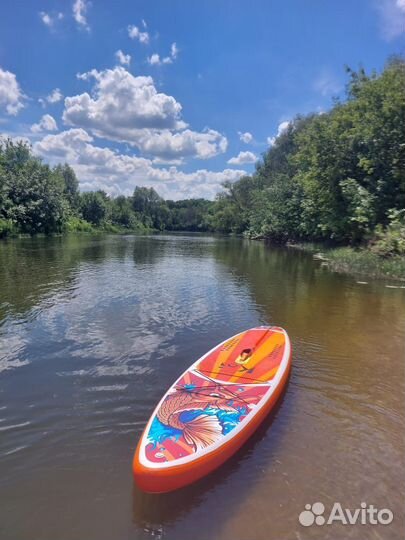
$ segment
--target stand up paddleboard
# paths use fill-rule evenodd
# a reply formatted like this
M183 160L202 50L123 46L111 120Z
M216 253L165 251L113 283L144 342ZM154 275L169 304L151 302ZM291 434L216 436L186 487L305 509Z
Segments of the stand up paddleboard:
M219 466L238 450L266 417L275 404L287 381L291 363L291 345L286 331L278 327L258 327L243 332L221 343L198 360L186 370L162 398L149 420L138 444L133 461L133 471L136 482L144 491L158 493L170 491L185 486L204 476Z

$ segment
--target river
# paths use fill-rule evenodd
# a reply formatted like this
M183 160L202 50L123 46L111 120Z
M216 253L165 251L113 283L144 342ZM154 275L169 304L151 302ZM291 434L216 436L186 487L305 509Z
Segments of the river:
M405 386L405 290L388 288L383 280L359 283L355 277L333 273L305 253L232 238L181 234L142 236L78 236L11 240L0 244L0 538L7 540L120 540L132 539L205 540L375 539L402 540L404 532L405 484L404 404ZM194 485L174 493L157 496L142 494L132 482L131 459L139 436L157 401L180 373L213 345L244 329L266 323L286 327L293 345L293 369L288 386L274 413L244 447L220 469ZM327 510L336 502L354 510L363 502L393 511L394 519L390 525L330 525L303 527L297 519L307 503L322 502Z

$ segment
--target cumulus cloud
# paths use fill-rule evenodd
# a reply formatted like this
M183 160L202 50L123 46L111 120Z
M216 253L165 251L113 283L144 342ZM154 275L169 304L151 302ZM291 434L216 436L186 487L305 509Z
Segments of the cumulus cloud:
M55 88L46 98L47 101L52 104L61 101L63 97L63 95L60 90L59 88Z
M4 70L0 66L0 108L4 107L8 115L17 115L20 110L25 106L24 103L25 96L22 92L19 84L17 80L16 75L11 72Z
M173 160L179 161L187 157L197 157L200 159L208 159L226 151L227 147L227 139L223 135L216 131L211 129L207 129L202 132L193 131L188 128L179 132L172 133L171 131L165 130L158 132L153 132L149 130L145 130L139 138L137 146L144 152L148 154L156 157L156 161L163 162L169 162Z
M130 195L136 185L154 187L163 197L176 199L191 197L202 197L213 198L217 192L221 190L222 183L227 180L236 182L246 171L226 169L222 171L212 171L201 169L190 173L186 173L173 166L166 168L155 167L152 161L146 158L121 154L109 148L103 148L95 145L93 137L82 129L70 129L55 135L48 135L34 144L34 151L43 157L52 164L67 161L73 166L80 180L82 189L104 189L111 195L123 194Z
M267 144L269 144L269 146L273 146L277 138L278 137L289 127L290 123L290 121L283 121L278 125L277 134L274 136L272 136L267 138Z
M240 151L242 152L239 152L238 156L230 158L227 163L231 165L238 165L250 163L255 163L257 160L257 156L253 153L249 151L244 151L246 152Z
M30 129L34 133L38 133L44 131L56 131L58 128L55 120L51 115L47 114L44 114L38 124L37 123L33 124Z
M88 31L90 28L87 21L87 12L91 2L84 0L75 0L72 7L73 17L79 26L80 27Z
M150 65L157 65L161 64L160 54L155 53L150 56L150 57L149 56L147 60Z
M162 161L177 161L187 157L207 159L225 151L227 147L227 139L217 131L209 129L199 132L190 130L181 118L182 106L173 97L157 91L152 77L134 76L121 67L100 71L94 70L77 76L84 81L94 80L95 84L91 95L86 93L66 98L63 119L67 125L83 128L100 137L120 142L125 142Z
M128 34L131 39L135 39L139 41L140 43L144 44L148 44L149 42L149 33L146 31L141 31L138 27L133 25L129 25L128 28ZM142 19L142 22L145 29L146 27L146 23Z
M121 136L123 141L131 142L131 133L141 128L173 128L177 127L182 107L172 96L157 92L152 78L145 76L134 76L121 67L100 71L94 70L77 76L83 80L95 80L92 97L87 93L65 98L64 121L69 124L96 130L107 135ZM110 127L104 124L112 124Z
M169 53L169 55L162 58L160 56L157 52L148 57L147 60L150 65L155 65L170 64L174 62L177 58L178 56L179 50L175 42L171 45L170 55Z
M41 20L44 24L46 26L51 29L52 29L57 21L63 19L64 16L62 12L59 12L53 15L43 11L42 10L39 14Z
M55 88L49 95L44 98L39 98L38 101L45 109L47 103L52 104L58 103L59 102L63 99L63 95L60 89L59 88Z
M29 146L31 145L31 140L27 136L21 135L13 135L5 133L0 133L0 139L3 138L9 139L15 144L23 143Z
M238 133L240 140L246 144L248 144L252 142L253 140L253 135L249 132L241 132L239 131Z
M69 129L71 130L64 131L56 135L50 135L46 136L40 141L34 144L34 150L38 152L41 156L47 157L50 162L53 163L60 161L60 158L72 158L76 164L79 160L80 150L84 150L86 143L92 143L93 139L84 129Z
M117 52L116 50L115 56L118 62L122 65L129 65L131 61L131 57L129 54L125 54L121 51L123 50L118 50Z
M380 17L380 27L383 38L387 41L391 41L394 39L399 37L405 33L405 0L375 0L374 5L378 12Z

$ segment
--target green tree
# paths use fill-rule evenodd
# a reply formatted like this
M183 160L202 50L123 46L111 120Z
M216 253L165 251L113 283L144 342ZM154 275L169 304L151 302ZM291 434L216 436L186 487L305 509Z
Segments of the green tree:
M137 215L133 209L131 198L121 195L111 200L111 219L113 224L130 229L134 229L141 228L142 225Z
M137 186L134 191L132 199L133 210L139 215L143 224L147 227L151 227L160 230L164 230L169 222L170 218L170 212L163 198L159 196L153 188L141 187Z
M74 170L66 163L62 165L57 165L54 170L56 174L58 174L62 177L64 185L64 195L68 202L71 209L74 214L79 210L80 205L80 201L79 182L77 178Z
M63 195L64 186L59 175L47 165L42 164L40 160L32 155L29 145L23 142L14 143L11 139L2 142L0 148L0 188L1 198L0 215L5 219L14 223L20 232L33 234L41 232L47 234L61 231L67 218L68 208Z
M108 216L108 198L103 191L98 191L94 192L85 192L81 194L80 202L81 212L84 219L96 226L102 225L106 220Z
M209 214L210 227L225 232L244 232L251 236L263 236L279 241L298 238L346 243L367 242L378 223L384 228L388 223L389 210L405 208L405 65L402 59L395 58L390 60L381 74L367 75L363 68L357 71L348 69L347 101L343 102L336 100L330 111L305 117L297 116L263 156L251 177L244 177L233 183L227 182Z

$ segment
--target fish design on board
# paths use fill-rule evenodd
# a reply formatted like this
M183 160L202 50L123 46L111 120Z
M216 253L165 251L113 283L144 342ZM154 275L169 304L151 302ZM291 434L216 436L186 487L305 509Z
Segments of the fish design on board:
M216 414L212 414L212 410L233 412L238 413L240 409L245 403L237 395L217 383L210 388L205 387L203 391L199 392L194 385L176 386L174 392L168 395L157 412L157 418L163 424L172 428L182 431L185 441L197 450L204 448L217 441L223 435L222 426ZM183 419L185 412L190 413L188 422Z

